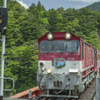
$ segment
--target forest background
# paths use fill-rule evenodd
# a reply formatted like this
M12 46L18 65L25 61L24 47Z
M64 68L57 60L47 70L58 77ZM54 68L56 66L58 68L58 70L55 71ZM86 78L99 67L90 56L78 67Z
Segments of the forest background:
M12 95L17 93L28 89L36 86L36 74L38 66L38 51L35 51L34 48L34 43L38 41L36 40L47 32L53 32L58 31L62 32L69 31L73 33L86 41L92 45L96 48L100 50L100 13L97 11L93 11L88 8L83 8L79 10L71 9L71 8L64 10L64 8L62 7L58 8L57 10L53 9L46 10L43 5L42 6L40 0L37 5L33 3L29 8L30 9L26 9L20 5L17 1L14 1L8 0L7 9L8 7L8 22L7 26L6 43L6 49L5 54L13 54L11 55L6 55L5 58L5 65L4 76L7 77L12 77L15 81L15 87L13 91L9 92L5 92L5 94L9 94ZM12 88L12 81L8 80L5 80L4 83L5 83L4 88ZM3 4L3 0L0 0L0 6L4 5ZM1 51L1 46L0 47L0 53ZM1 39L1 35L0 37ZM0 44L1 45L1 41Z

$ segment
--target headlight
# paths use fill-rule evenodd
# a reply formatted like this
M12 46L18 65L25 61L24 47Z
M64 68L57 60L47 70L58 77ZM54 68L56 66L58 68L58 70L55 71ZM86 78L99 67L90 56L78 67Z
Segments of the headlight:
M53 39L53 35L50 31L47 35L47 39L52 40Z
M68 32L66 33L65 34L65 38L67 39L71 39L72 35L72 34Z
M47 73L50 74L51 73L51 69L47 69Z
M0 25L3 21L2 20L3 15L0 11L0 16L1 20L0 18Z
M2 19L0 19L0 25L2 23Z

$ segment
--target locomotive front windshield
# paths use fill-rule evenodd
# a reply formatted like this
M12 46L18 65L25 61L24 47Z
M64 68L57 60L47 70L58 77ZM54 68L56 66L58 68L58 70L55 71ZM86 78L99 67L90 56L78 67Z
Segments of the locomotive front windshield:
M79 46L79 41L75 40L70 40L72 41L41 41L40 46L40 52L78 52Z

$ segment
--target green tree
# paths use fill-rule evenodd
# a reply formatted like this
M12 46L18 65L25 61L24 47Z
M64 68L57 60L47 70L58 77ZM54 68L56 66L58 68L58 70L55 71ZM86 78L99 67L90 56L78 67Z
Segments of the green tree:
M58 14L58 11L54 10L56 9L51 9L50 11L49 9L48 20L48 21L50 25L48 30L52 32L53 31L61 31L62 27L62 23L63 19L61 14Z
M42 11L46 10L45 9L43 5L42 6L40 1L38 1L37 8L37 10Z
M62 7L58 8L57 10L59 14L63 14L64 12L64 8Z

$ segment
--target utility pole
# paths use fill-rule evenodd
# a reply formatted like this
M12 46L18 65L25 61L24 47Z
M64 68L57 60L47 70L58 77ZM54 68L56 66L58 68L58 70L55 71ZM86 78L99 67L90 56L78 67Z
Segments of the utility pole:
M3 100L3 96L4 84L4 61L5 47L5 41L6 35L4 34L2 34L2 47L1 60L1 80L0 84L1 82L0 87L0 100ZM3 4L4 8L7 8L7 0L4 0ZM6 27L3 29L6 30Z

